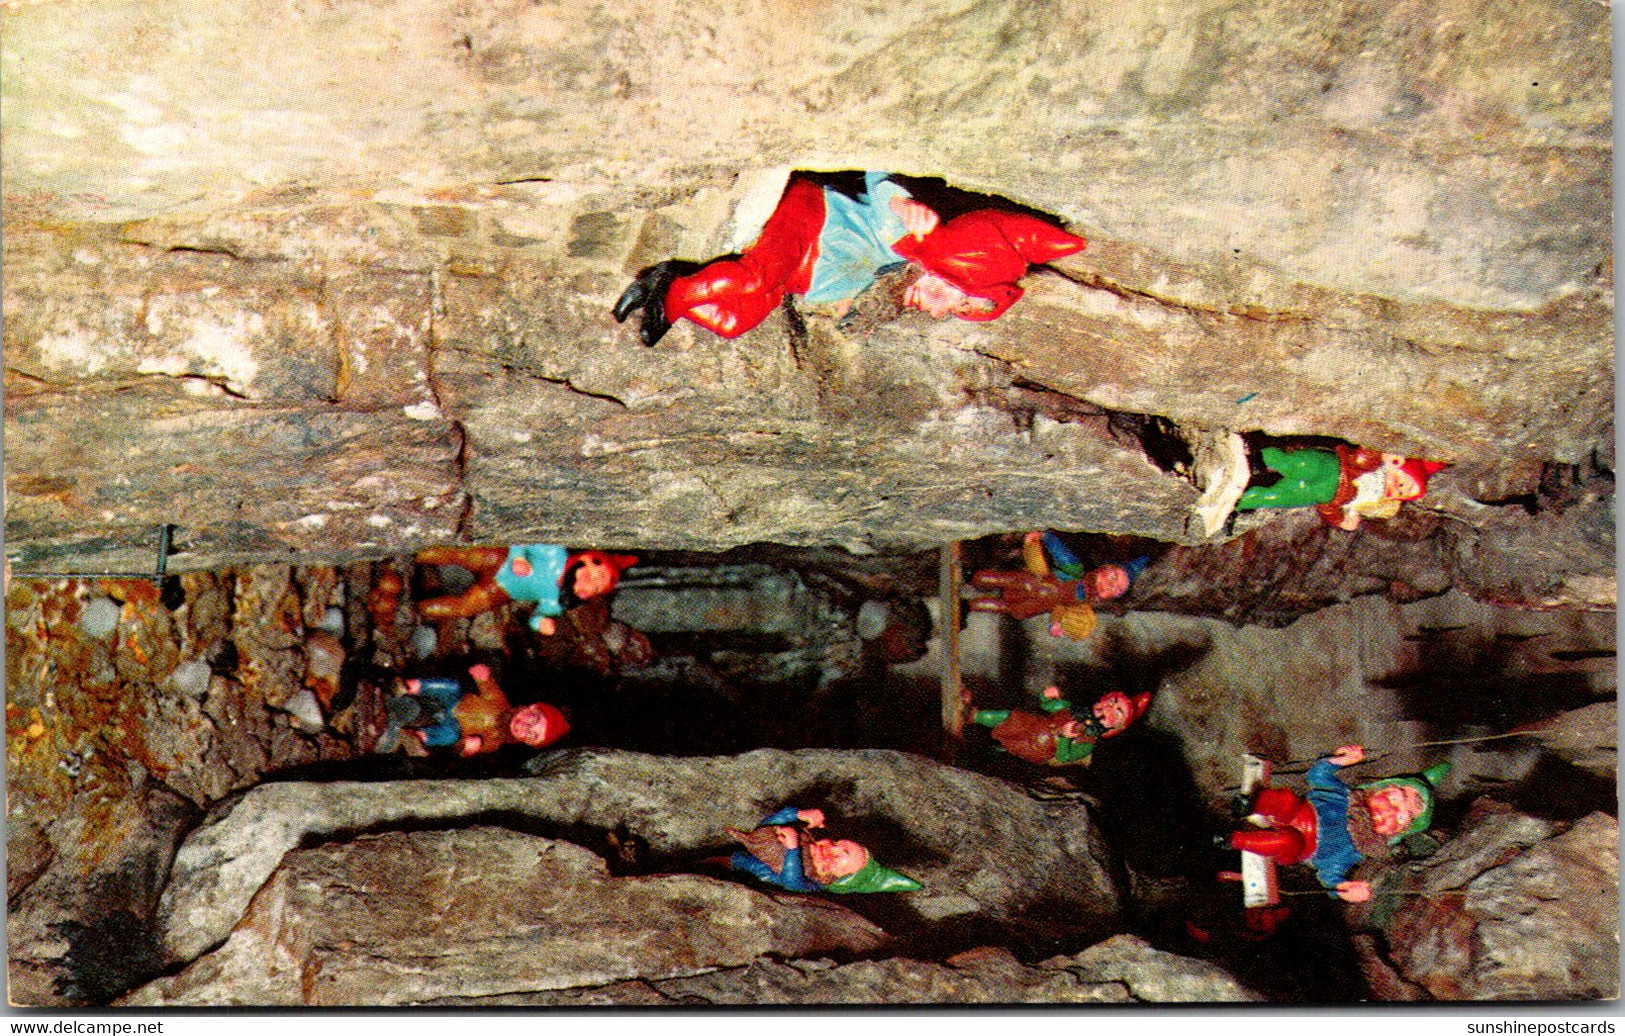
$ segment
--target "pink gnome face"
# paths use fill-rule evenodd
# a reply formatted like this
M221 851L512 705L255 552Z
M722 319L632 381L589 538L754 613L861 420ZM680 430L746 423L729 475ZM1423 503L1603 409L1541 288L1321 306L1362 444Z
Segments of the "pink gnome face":
M569 732L569 724L561 712L555 707L541 702L515 710L510 720L510 732L515 739L532 747L540 748L557 741Z
M1092 570L1083 576L1085 591L1092 600L1111 600L1122 596L1128 592L1131 580L1127 571L1122 565L1108 564Z
M1384 499L1400 502L1420 498L1426 493L1428 480L1431 475L1446 466L1442 463L1418 459L1407 458L1400 455L1384 453L1381 457L1385 478Z
M1424 810L1425 804L1420 793L1413 787L1402 785L1393 785L1368 792L1365 799L1374 832L1382 837L1391 837L1408 828Z
M1092 709L1094 717L1106 729L1101 737L1112 737L1126 729L1149 708L1151 696L1148 692L1131 698L1119 691L1110 691L1097 700Z
M622 571L636 563L636 557L628 555L617 555L594 550L581 552L571 557L568 571L573 573L571 589L577 598L584 601L605 595L613 591L618 583Z
M805 849L809 871L820 884L827 884L836 879L854 874L869 861L868 851L856 841L821 839L809 843Z

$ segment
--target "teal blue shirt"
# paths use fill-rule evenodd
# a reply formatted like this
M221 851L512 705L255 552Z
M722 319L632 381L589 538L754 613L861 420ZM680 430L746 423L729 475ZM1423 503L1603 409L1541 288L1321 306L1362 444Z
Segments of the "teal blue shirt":
M810 303L833 303L854 298L872 285L878 273L887 267L905 261L890 247L907 233L902 220L890 207L891 199L912 197L905 189L889 179L887 173L869 172L866 176L866 193L857 199L827 187L823 189L826 214L809 288L803 297Z
M551 544L510 545L507 559L494 578L496 582L514 601L533 602L536 606L529 623L533 630L539 630L542 618L561 615L563 611L560 595L560 584L568 558L568 551L565 547ZM524 558L531 566L531 575L521 577L513 569L515 558Z

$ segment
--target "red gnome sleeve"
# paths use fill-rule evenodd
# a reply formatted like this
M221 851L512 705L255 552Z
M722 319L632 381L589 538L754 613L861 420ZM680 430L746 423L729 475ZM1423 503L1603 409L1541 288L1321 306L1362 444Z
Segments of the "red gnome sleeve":
M1029 263L1043 263L1084 250L1087 241L1048 222L1028 215L989 209L969 212L943 224L921 241L908 236L893 245L893 250L973 296L991 301L992 310L960 316L965 320L992 320L1003 314L1023 293L1017 282L1027 271Z

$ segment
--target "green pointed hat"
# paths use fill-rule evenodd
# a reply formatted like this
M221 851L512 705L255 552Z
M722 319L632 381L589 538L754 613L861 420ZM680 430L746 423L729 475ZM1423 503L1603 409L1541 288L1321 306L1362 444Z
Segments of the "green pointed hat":
M924 887L918 881L880 864L871 856L862 868L825 886L826 891L839 894L905 892L914 891Z
M1408 836L1426 830L1431 824L1436 796L1433 790L1451 769L1450 762L1440 762L1425 769L1418 775L1387 778L1358 785L1360 789L1375 790L1393 786L1408 786L1414 788L1419 794L1423 803L1423 810L1411 824L1388 840L1390 845L1397 844Z

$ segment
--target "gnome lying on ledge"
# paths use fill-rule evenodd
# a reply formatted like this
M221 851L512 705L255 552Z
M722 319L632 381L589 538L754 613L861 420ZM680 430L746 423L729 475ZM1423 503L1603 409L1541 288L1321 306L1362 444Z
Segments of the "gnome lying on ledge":
M832 303L844 310L884 272L909 262L921 271L906 292L903 306L943 317L985 322L1003 314L1023 293L1017 282L1033 263L1044 263L1085 249L1085 240L1035 216L998 209L979 209L945 221L886 173L868 172L862 189L849 193L805 173L795 173L758 238L739 255L718 257L704 264L672 259L642 270L613 307L618 323L641 309L640 341L653 347L676 320L685 318L726 338L738 337L760 324L789 293L803 296L810 304Z
M728 828L728 833L744 847L734 852L729 862L733 869L750 873L763 881L791 891L840 893L905 892L921 889L921 883L876 862L864 847L851 840L814 839L808 831L825 826L823 811L789 806L766 817L751 832Z
M1335 774L1337 769L1364 761L1363 746L1347 745L1310 766L1306 776L1309 789L1307 800L1287 789L1266 787L1256 795L1249 820L1258 827L1221 836L1229 848L1256 853L1281 864L1308 863L1315 871L1321 885L1346 902L1364 902L1371 897L1370 883L1347 878L1363 860L1385 858L1392 847L1408 836L1426 830L1432 820L1435 797L1434 787L1451 768L1442 762L1415 776L1397 776L1365 783L1351 789Z
M1041 693L1040 704L1045 716L1018 710L998 709L977 710L971 715L972 722L991 728L994 739L1009 753L1031 763L1054 766L1089 765L1097 741L1120 734L1149 708L1151 696L1148 692L1131 698L1119 691L1110 691L1097 700L1088 716L1080 720L1073 715L1071 703L1062 697L1058 687L1050 686Z
M1338 444L1335 450L1310 448L1286 449L1265 446L1259 453L1264 468L1280 477L1266 484L1249 485L1234 507L1238 511L1315 506L1325 523L1347 530L1355 530L1363 518L1386 519L1396 516L1403 502L1424 496L1429 478L1446 464Z
M474 573L475 584L462 593L424 600L417 605L422 616L433 619L469 618L511 601L536 604L529 626L545 636L555 633L555 618L586 601L612 594L622 572L638 562L635 556L589 551L572 553L560 545L528 544L508 547L475 547L445 546L425 548L416 554L419 565L457 565Z

